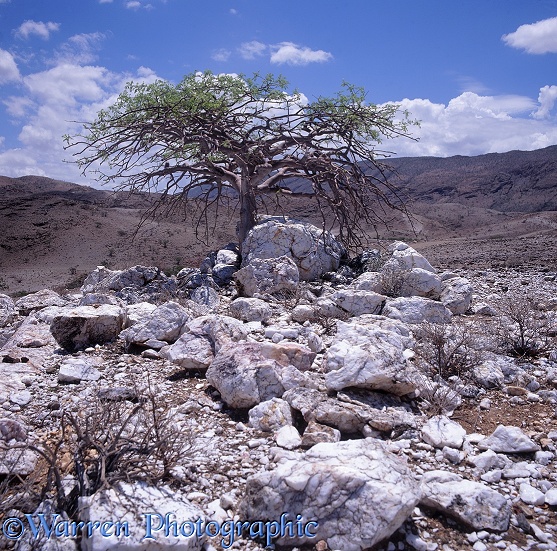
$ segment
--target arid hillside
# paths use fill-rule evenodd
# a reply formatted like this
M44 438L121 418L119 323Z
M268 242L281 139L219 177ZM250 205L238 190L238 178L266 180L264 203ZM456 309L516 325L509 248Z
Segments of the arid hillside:
M130 196L35 176L19 178L0 177L0 291L14 294L30 292L46 287L77 285L82 277L99 265L121 268L137 264L155 265L169 271L185 266L198 264L208 251L235 240L235 212L212 211L208 242L202 242L195 235L195 205L166 217L151 218L140 226L143 214L156 200L156 196ZM412 222L395 217L388 228L379 229L385 240L396 238L410 241L441 267L544 265L557 270L557 146L531 152L517 151L473 157L389 159L389 163L397 170L391 177L406 197L413 216ZM285 205L281 213L319 223L321 218L312 199L299 199ZM375 234L370 231L369 246L376 246Z

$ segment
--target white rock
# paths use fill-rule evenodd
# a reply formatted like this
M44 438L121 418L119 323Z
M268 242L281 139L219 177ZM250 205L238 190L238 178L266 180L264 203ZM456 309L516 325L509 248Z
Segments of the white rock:
M452 448L461 448L466 435L466 431L461 425L445 416L441 415L430 418L422 428L422 437L424 441L437 448L442 448L446 446Z
M314 387L315 385L311 377L302 372L311 367L315 354L305 347L296 343L276 344L265 342L240 342L224 346L220 349L206 374L208 382L218 390L226 403L232 408L250 408L259 403L275 397L281 397L285 390L299 386Z
M157 306L151 303L147 302L141 302L133 304L126 306L126 315L125 328L130 327L141 321L151 314L155 309L156 311Z
M487 530L504 531L508 529L511 515L510 505L502 495L483 484L463 479L456 474L444 471L430 471L425 473L422 478L422 489L423 495L421 503L451 516L475 530Z
M548 505L553 506L557 506L557 488L552 488L545 493L545 503Z
M18 347L19 348L40 348L49 345L56 345L56 342L50 331L50 325L46 323L41 323L35 318L35 314L30 314L23 322L5 344L4 348Z
M91 305L110 304L114 305L121 306L121 302L114 296L109 294L103 293L91 293L83 296L79 301L79 306L87 306Z
M238 298L231 303L229 307L231 315L236 318L247 322L256 321L267 321L272 315L272 309L265 301L255 298Z
M10 395L10 400L11 402L20 406L26 406L30 402L32 397L30 392L27 390L21 390Z
M142 344L151 339L172 342L176 341L183 331L184 326L191 318L189 312L179 304L175 302L167 302L158 307L140 321L121 332L120 337L125 340L128 344Z
M501 480L502 476L502 471L499 469L494 469L496 470L492 470L485 473L480 476L481 480L482 480L488 483L497 483Z
M97 306L83 306L65 309L53 318L50 328L52 334L61 347L71 351L84 348L96 344L101 344L116 339L123 326L124 318L124 312L119 306L109 305L101 305Z
M490 360L485 360L473 369L473 374L475 379L478 384L487 389L500 388L504 385L505 377L500 365L496 361Z
M256 294L286 292L295 293L299 282L299 273L298 268L288 255L276 258L264 259L255 258L234 274L234 276L240 285L244 295L251 297Z
M58 377L58 382L63 383L79 383L82 381L96 381L100 379L101 375L100 371L95 366L96 362L92 359L72 358L67 358L60 366Z
M468 462L472 465L484 471L487 471L495 468L500 469L504 468L509 464L510 460L504 456L496 453L490 449L482 453L475 456L468 456Z
M539 451L540 447L533 441L518 427L499 425L491 435L478 443L478 447L483 450L490 449L496 452L507 453L523 453Z
M291 545L312 544L316 541L326 540L329 548L347 551L358 551L371 547L397 530L408 517L419 500L419 487L408 468L401 459L386 450L383 444L373 439L317 444L304 454L285 453L292 455L280 460L274 471L264 471L248 478L245 497L239 507L239 517L247 520L279 519L285 511L292 520L300 513L306 522L315 520L315 537L286 537L276 543Z
M382 279L382 275L378 272L365 272L362 274L351 283L351 288L358 290L372 291L380 294L383 292Z
M522 483L519 487L519 491L520 499L525 503L532 505L538 506L543 505L545 501L545 497L544 493L526 483Z
M452 316L451 312L441 303L422 297L399 297L399 298L387 300L382 312L383 315L407 323L417 324L426 321L433 323L449 323Z
M267 432L272 432L286 425L292 425L292 414L290 405L285 401L279 398L272 398L272 399L261 403L253 407L249 412L249 420L252 427L259 430Z
M36 468L39 456L31 450L23 448L12 448L10 449L4 449L0 450L0 475L14 475L27 476L34 472Z
M114 549L125 549L146 551L169 548L182 551L201 551L206 538L204 534L199 538L195 532L197 519L202 519L202 527L207 520L205 514L177 491L164 487L153 487L141 482L134 483L119 483L113 488L104 489L89 497L79 497L78 516L81 522L104 520L111 522L127 523L128 529L127 534L122 528L118 537L115 527L106 531L109 535L103 535L100 530L92 531L92 535L82 540L82 551L108 551ZM180 532L175 536L169 524L176 520L178 529L183 525L185 533L189 534L193 524L193 533L185 538ZM169 534L165 533L165 526L169 526Z
M334 293L329 297L338 307L352 315L357 316L364 314L380 314L387 297L376 293L372 291L345 289Z
M437 272L424 257L414 249L405 243L400 241L397 241L388 246L388 250L392 251L392 258L387 263L393 262L402 269L407 270L411 270L414 268L420 268L435 273Z
M463 314L470 308L473 292L472 286L468 279L459 277L456 277L443 282L442 290L440 296L442 303L455 315Z
M43 289L43 290L27 295L18 299L15 303L15 307L22 315L26 315L35 310L39 310L46 307L55 306L61 307L66 305L67 301L54 291L47 289Z
M298 305L291 311L291 316L292 320L303 324L304 322L313 320L316 316L315 308L311 305Z
M278 430L275 435L275 439L278 446L289 450L293 450L301 445L302 440L296 428L291 425L285 425Z
M400 295L404 297L417 296L429 298L437 301L441 296L442 283L438 275L428 270L420 268L413 268L404 274L400 291Z
M216 259L216 264L232 265L236 265L239 260L238 254L232 250L222 249L217 252Z
M336 271L345 252L343 247L331 234L306 222L280 219L271 219L254 227L249 233L242 246L242 267L251 264L254 259L271 259L286 256L292 259L299 269L299 276L301 280L315 280L325 272Z
M347 387L358 387L382 390L399 395L410 393L415 389L414 378L414 369L403 355L409 341L408 330L401 325L377 316L364 315L347 322L337 322L337 333L327 352L325 364L327 389L340 390Z
M165 346L159 350L159 355L187 370L196 370L208 368L214 358L213 348L210 341L206 337L194 335L190 333L184 333L175 343L169 346Z

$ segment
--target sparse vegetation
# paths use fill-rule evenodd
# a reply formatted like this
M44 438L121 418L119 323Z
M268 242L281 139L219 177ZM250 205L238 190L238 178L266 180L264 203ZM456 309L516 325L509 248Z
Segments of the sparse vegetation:
M421 397L424 401L427 410L434 414L452 410L459 399L458 387L472 379L472 369L481 362L481 354L476 348L476 338L474 333L465 321L459 320L449 324L437 324L426 322L422 323L413 333L416 340L414 363L423 376L419 377L418 384Z
M495 306L500 315L491 326L496 345L503 352L519 358L534 358L546 353L556 346L557 324L557 317L555 312L542 309L542 300L531 294L516 296L506 296L497 301Z
M172 469L194 448L195 442L192 434L179 428L168 408L157 399L155 391L150 389L145 392L138 392L139 398L132 402L124 399L107 401L97 397L88 399L80 405L79 411L60 410L59 425L53 428L46 439L26 442L11 443L9 453L30 451L39 456L38 466L31 475L26 477L13 475L4 478L0 487L1 502L0 517L14 507L21 507L23 502L30 511L46 500L53 504L57 512L64 512L71 516L75 514L79 497L92 495L100 489L109 487L118 481L145 480L153 484L164 482L173 483ZM2 446L0 453L6 454L6 447Z

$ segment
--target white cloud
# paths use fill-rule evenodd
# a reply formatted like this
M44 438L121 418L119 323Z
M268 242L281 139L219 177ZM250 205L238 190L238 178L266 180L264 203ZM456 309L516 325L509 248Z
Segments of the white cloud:
M312 63L322 63L331 60L333 57L331 53L320 50L311 50L310 48L297 45L291 42L282 42L271 46L272 54L270 59L271 63L280 64L285 64L297 66L303 66Z
M105 34L98 32L93 33L84 33L71 36L57 51L54 57L53 64L67 63L76 64L89 64L96 61L97 57L96 53L99 49L102 41L106 38Z
M46 173L43 169L39 168L36 161L31 151L19 149L13 149L0 153L0 174L13 177L18 177L28 175L33 175L55 177L57 177Z
M527 53L534 54L557 53L557 16L530 24L521 25L515 32L508 34L502 36L502 40L509 46L519 49L524 49Z
M540 93L538 97L539 107L532 115L537 119L544 119L549 117L557 99L557 86L555 85L550 86L546 85L540 89Z
M103 87L109 85L112 76L105 67L85 66L63 63L49 70L29 75L23 79L25 85L32 95L41 102L54 103L61 105L74 105L81 101L95 101L101 98L103 94Z
M0 49L0 85L3 84L20 80L21 77L16 63L12 55L6 50Z
M265 53L267 49L267 45L256 40L244 43L237 49L243 59L249 60L254 59L261 56Z
M532 98L520 96L480 96L469 91L451 100L447 105L434 103L426 99L405 99L400 103L400 107L409 111L412 118L421 120L420 128L412 127L411 132L419 141L400 139L384 142L383 147L404 156L424 156L478 155L486 153L507 151L515 149L530 150L546 147L557 143L557 128L553 120L539 120L533 117L539 110L532 112L538 105Z
M143 9L150 10L155 8L151 3L143 4L139 1L135 0L131 0L126 2L125 7L128 9L135 9L133 10Z
M59 30L60 24L53 22L46 22L27 20L15 31L16 36L23 39L27 39L30 35L35 35L45 40L49 40L50 33Z
M237 15L238 13L238 11L236 9L232 8L230 8L229 13L232 15Z
M111 3L114 1L112 0L99 0L99 2L100 4Z
M211 56L212 59L219 62L227 62L230 57L231 53L232 52L228 50L223 48L213 52Z
M4 102L9 113L20 125L18 138L20 146L0 153L0 174L15 176L30 174L44 175L65 180L92 184L91 180L85 181L75 165L64 163L63 159L70 160L71 152L64 151L62 136L66 134L74 135L80 132L82 121L92 121L100 109L106 108L113 103L128 81L151 83L159 78L154 71L146 67L140 67L135 74L125 73L114 73L103 67L61 63L53 68L26 76L23 80L25 95L8 97Z
M21 118L25 116L34 105L34 102L29 98L25 97L21 97L11 96L1 102L6 106L8 114L16 118Z

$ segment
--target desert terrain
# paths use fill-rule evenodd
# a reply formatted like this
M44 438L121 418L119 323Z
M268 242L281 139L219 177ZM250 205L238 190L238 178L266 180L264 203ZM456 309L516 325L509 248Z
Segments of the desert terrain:
M557 149L444 159L392 159L401 192L405 195L412 219L394 218L376 240L371 234L365 246L381 248L385 260L395 253L386 246L396 238L416 247L412 261L429 262L438 272L431 276L443 290L433 300L413 292L396 299L383 285L380 309L365 303L369 283L345 282L302 282L293 297L238 298L234 285L213 292L213 303L206 305L201 282L176 299L180 304L164 302L156 293L177 280L171 277L184 267L197 267L209 253L235 241L235 213L211 212L207 241L195 236L197 205L145 220L143 213L155 204L158 196L131 196L38 177L0 178L0 292L13 296L13 303L4 296L5 326L2 330L2 431L17 449L26 438L37 446L74 446L57 432L64 415L93 420L94 436L103 439L112 414L138 407L163 412L160 427L174 429L163 440L186 446L170 476L176 490L211 518L225 519L248 514L255 518L275 518L275 512L257 510L259 477L274 476L281 461L308 468L315 439L345 454L346 466L357 465L365 448L377 446L377 458L368 457L370 466L398 457L407 468L393 486L406 483L416 498L391 536L372 546L373 551L412 550L474 551L556 549L557 501L555 461L557 380L554 315L557 308ZM392 318L386 330L394 340L398 330L415 332L417 358L409 363L424 370L428 339L418 336L430 313L420 323L395 306L416 299L442 313L448 331L467 328L475 361L450 382L460 405L446 410L426 393L399 397L395 388L361 389L352 378L336 388L328 363L343 359L339 341L348 338L347 356L360 347L378 360L402 353L389 342L377 350L372 343L382 340L375 314ZM283 393L294 418L277 431L256 420L255 409L270 407L268 397L253 407L237 395L269 349L288 351L297 346L312 379ZM531 320L542 320L551 346L518 358L499 344L500 312L508 298L527 309ZM11 509L1 518L36 510L45 463L17 461L26 494L6 476L0 489ZM96 315L113 315L117 327L108 338L68 345L75 335L68 312L79 305ZM441 470L447 478L464 484L462 494L453 499L442 487L438 503L424 501L411 480ZM358 512L385 508L381 498L393 490L379 487L376 501L334 511L361 541L357 548L367 547ZM317 223L320 218L311 199L283 204L283 214ZM346 309L305 319L293 311L319 313L320 304L347 299ZM467 303L444 308L444 291L464 287ZM339 548L325 539L293 548L305 551L329 551ZM72 483L72 465L64 451L52 462ZM347 480L342 468L338 488L334 472L321 483L343 493ZM510 428L501 450L492 442L500 424ZM262 541L244 538L234 548L263 550ZM229 381L229 367L246 365L239 384ZM345 333L360 324L367 336L362 340L357 332L339 337L337 316ZM123 310L137 317L134 324L122 331ZM458 433L456 442L439 428L441 421ZM132 314L140 300L152 302L151 309ZM214 539L202 549L213 551L225 548ZM161 334L158 329L176 324L176 335ZM167 273L153 276L153 270L134 265L158 266ZM480 489L487 505L481 509L475 500ZM41 548L28 534L21 544ZM149 481L159 481L154 460ZM12 549L15 542L0 538L0 544ZM141 460L132 453L127 468ZM425 492L436 493L434 479ZM287 542L277 550L293 550ZM281 484L271 477L266 486ZM328 518L324 508L316 518ZM363 471L354 478L367 481Z
M35 176L19 178L0 177L0 291L10 294L24 294L48 287L74 287L99 264L118 270L137 264L157 266L169 272L188 266L196 266L208 252L235 241L235 213L224 210L213 214L207 238L203 243L204 228L200 228L200 239L195 234L195 204L185 211L178 209L171 215L148 219L141 225L143 213L156 202L156 196L130 196ZM557 147L553 146L542 150L485 155L474 157L387 159L386 163L393 167L391 180L400 190L413 216L412 223L400 218L393 221L389 228L380 228L381 237L386 243L395 238L409 242L442 268L543 266L551 270L557 270ZM319 214L311 199L293 200L276 213L320 223ZM372 235L369 247L381 246Z

